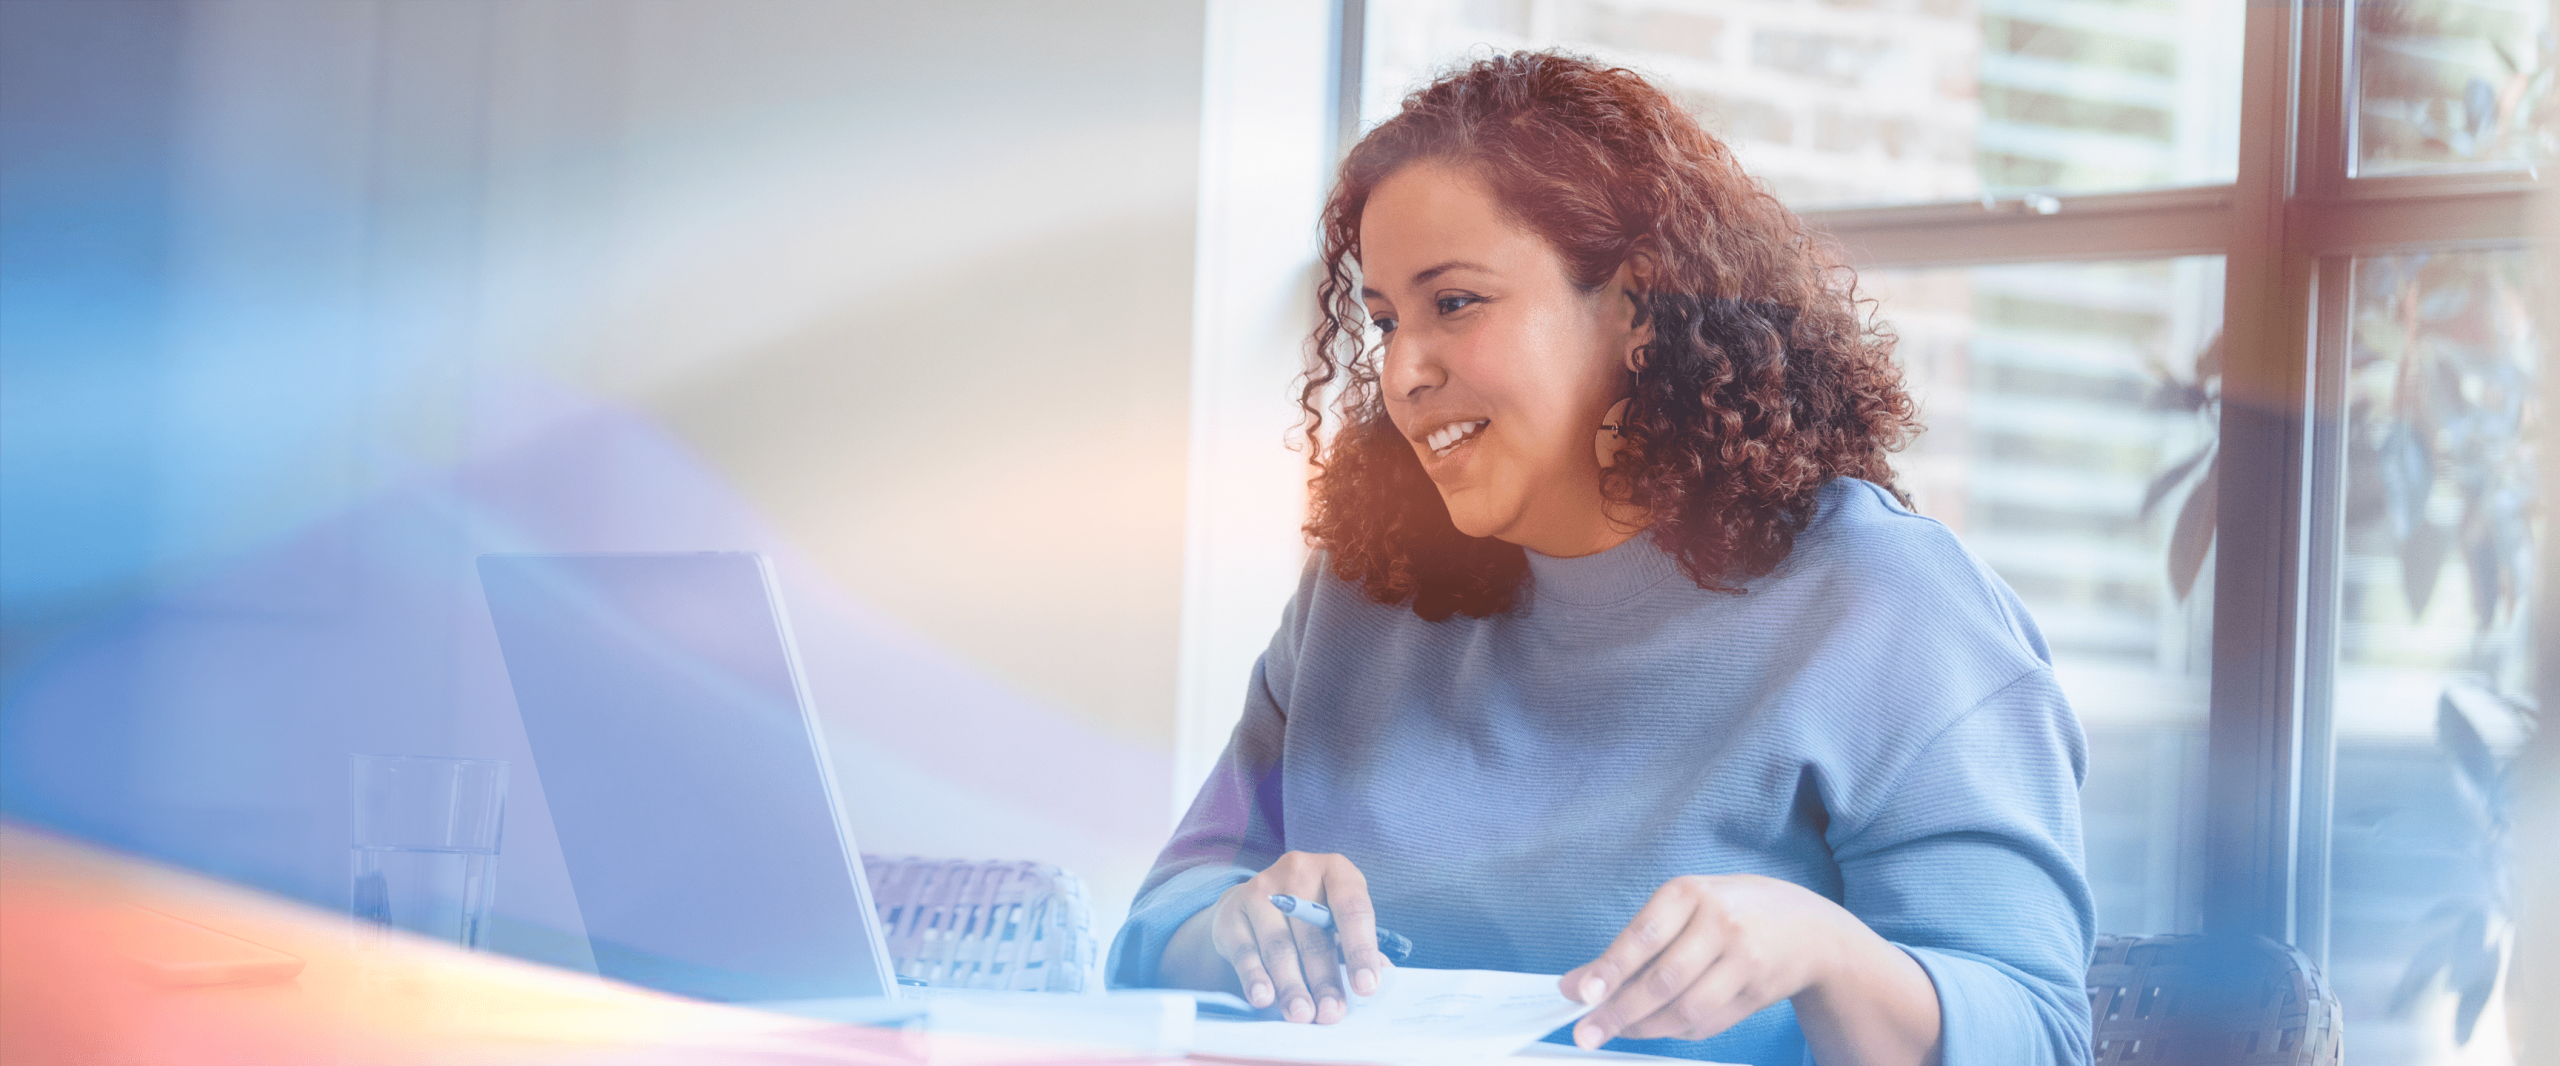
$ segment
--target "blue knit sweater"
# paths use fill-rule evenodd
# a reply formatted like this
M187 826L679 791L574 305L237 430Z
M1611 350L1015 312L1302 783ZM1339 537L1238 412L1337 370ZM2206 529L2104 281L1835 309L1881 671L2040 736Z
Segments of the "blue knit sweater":
M1381 923L1414 939L1410 966L1560 973L1595 957L1660 885L1677 875L1755 873L1793 881L1838 902L1925 967L1942 1007L1945 1066L2086 1063L2090 1053L2084 978L2094 918L2082 868L2077 789L2085 763L2083 733L2055 682L2043 640L2014 594L1937 522L1905 511L1877 486L1844 478L1826 487L1790 557L1739 595L1702 591L1644 534L1602 554L1568 560L1529 553L1530 579L1511 611L1429 623L1311 565L1251 680L1245 711L1227 749L1143 886L1108 963L1114 985L1149 986L1173 929L1284 851L1341 852L1365 872ZM1709 1041L1615 1041L1615 1049L1757 1064L1799 1063L1808 1057L1791 1007L1782 1001Z

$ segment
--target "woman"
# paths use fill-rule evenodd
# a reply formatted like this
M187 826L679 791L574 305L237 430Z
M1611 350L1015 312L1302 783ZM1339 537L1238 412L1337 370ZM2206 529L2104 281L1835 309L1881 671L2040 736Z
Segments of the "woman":
M1598 1007L1570 1031L1575 1043L1741 1063L2080 1063L2090 1053L2082 977L2093 930L2077 835L2083 741L2038 633L2013 594L1938 524L1903 509L1886 459L1912 429L1888 337L1864 325L1845 272L1667 96L1632 74L1566 55L1526 53L1483 60L1420 91L1349 153L1325 212L1321 313L1302 399L1314 437L1329 391L1341 423L1320 455L1308 532L1319 550L1255 674L1231 744L1148 879L1111 954L1114 983L1232 989L1294 1021L1333 1022L1386 973L1373 934L1382 922L1415 941L1411 965L1560 973L1563 993ZM1339 918L1340 944L1271 907L1275 892L1324 901Z

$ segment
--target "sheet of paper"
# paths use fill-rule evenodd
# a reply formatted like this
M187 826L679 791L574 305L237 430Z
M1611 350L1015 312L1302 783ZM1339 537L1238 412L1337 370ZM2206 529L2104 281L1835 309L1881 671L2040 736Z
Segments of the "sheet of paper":
M1240 1059L1375 1064L1379 1066L1426 1066L1509 1055L1590 1009L1561 995L1555 976L1478 970L1396 969L1376 996L1355 997L1344 1021L1330 1025L1200 1018L1194 1036L1193 1055Z
M1688 1059L1596 1049L1587 1050L1569 1045L1538 1042L1527 1045L1499 1061L1498 1066L1551 1066L1551 1063L1542 1064L1534 1060L1574 1060L1589 1066L1605 1063L1615 1063L1620 1065L1650 1063L1656 1066L1741 1066L1719 1061Z

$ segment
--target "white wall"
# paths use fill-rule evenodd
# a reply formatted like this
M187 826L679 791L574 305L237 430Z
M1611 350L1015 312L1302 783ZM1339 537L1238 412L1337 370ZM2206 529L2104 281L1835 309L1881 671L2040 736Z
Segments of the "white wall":
M1204 11L1196 0L851 2L805 0L246 0L179 7L185 70L170 110L168 169L136 180L166 194L166 273L145 278L159 338L134 375L79 393L150 408L146 469L130 475L155 547L124 595L10 650L8 736L10 812L328 905L343 899L347 751L499 756L518 761L500 911L521 923L576 933L576 917L470 565L481 551L761 549L777 559L858 839L871 851L1052 860L1085 877L1107 934L1168 830L1183 616ZM572 963L570 948L527 940L511 948Z
M1291 387L1310 328L1320 209L1333 166L1333 5L1317 0L1209 0L1207 18L1192 334L1190 472L1186 525L1182 642L1173 781L1175 810L1184 810L1221 751L1239 715L1255 661L1270 639L1302 567L1306 456L1283 446L1299 421Z

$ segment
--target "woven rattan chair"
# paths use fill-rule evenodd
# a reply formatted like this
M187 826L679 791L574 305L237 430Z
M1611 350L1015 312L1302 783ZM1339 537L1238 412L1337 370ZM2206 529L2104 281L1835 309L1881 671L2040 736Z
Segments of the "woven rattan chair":
M1080 880L1057 867L1029 862L992 862L864 855L863 862L897 976L936 987L1028 991L1076 992L1099 986L1097 951L1086 892Z
M2144 937L2100 936L2087 977L2097 1066L2339 1066L2342 1060L2341 1006L2316 968L2298 950L2261 936L2244 942L2211 940L2194 934Z

